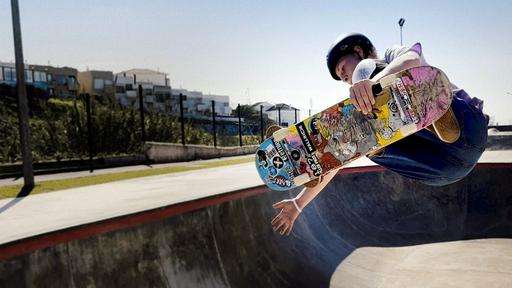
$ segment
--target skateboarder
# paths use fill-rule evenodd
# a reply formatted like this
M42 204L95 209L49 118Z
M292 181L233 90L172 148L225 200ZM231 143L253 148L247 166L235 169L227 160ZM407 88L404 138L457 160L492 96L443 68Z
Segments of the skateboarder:
M476 98L472 98L463 90L452 84L454 98L449 111L432 125L382 149L369 157L374 162L406 177L414 179L428 185L441 186L456 182L464 177L473 169L484 150L487 140L487 131L488 117L482 113L483 102ZM327 66L333 79L351 84L349 91L352 104L365 115L370 112L375 102L371 87L383 77L412 67L427 66L422 49L421 44L417 43L410 47L403 46L391 48L386 51L383 59L379 59L375 48L367 37L357 32L343 37L336 41L327 54ZM333 170L313 185L309 185L293 199L287 199L272 205L278 212L271 222L274 229L282 234L289 234L297 217L305 206L317 196L336 174L338 170Z

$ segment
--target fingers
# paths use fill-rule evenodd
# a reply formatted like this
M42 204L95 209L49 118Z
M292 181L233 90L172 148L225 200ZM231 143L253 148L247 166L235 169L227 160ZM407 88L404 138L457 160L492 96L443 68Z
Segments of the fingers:
M271 220L271 224L274 231L276 231L282 235L290 235L296 216L297 217L294 213L297 213L294 206L292 207L288 206L292 204L291 200L287 199L279 202L272 205L274 209L280 209L276 216ZM292 211L293 208L293 212Z
M350 96L350 100L351 104L355 106L355 108L359 111L361 111L359 104L357 100L357 97L355 91L354 86L351 86L349 90Z
M286 220L282 219L281 219L274 225L273 226L273 230L276 231L280 231L278 232L282 235L286 230L287 225L288 227L288 222Z
M293 225L293 221L284 217L282 211L276 216L275 216L271 223L273 230L273 231L277 231L280 235L289 235L292 229Z
M375 104L375 98L373 94L372 87L372 85L364 85L364 88L368 97L369 102L370 104L370 108L369 112L370 112L373 104Z
M293 227L293 223L290 223L284 232L284 233L286 236L290 235L291 232Z
M363 112L361 113L367 114L372 111L372 105L376 102L371 88L373 83L370 81L363 81L356 83L352 86L351 86L349 90L350 94L350 102L354 105L357 110Z
M281 210L271 221L271 225L274 226L277 221L281 218L283 211Z
M371 95L369 95L367 90L364 85L359 85L356 89L358 97L358 101L359 105L361 108L361 113L366 114L370 112L372 108L371 100L370 99Z

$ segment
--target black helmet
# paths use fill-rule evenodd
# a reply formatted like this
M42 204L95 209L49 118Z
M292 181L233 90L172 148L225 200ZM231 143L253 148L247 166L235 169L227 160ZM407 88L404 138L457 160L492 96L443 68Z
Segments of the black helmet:
M351 34L340 36L334 43L329 50L327 54L327 65L332 77L336 80L341 80L336 74L336 66L340 58L343 56L353 53L353 47L358 46L362 48L365 54L364 56L366 57L372 52L374 46L368 38L362 34L358 33L351 33Z

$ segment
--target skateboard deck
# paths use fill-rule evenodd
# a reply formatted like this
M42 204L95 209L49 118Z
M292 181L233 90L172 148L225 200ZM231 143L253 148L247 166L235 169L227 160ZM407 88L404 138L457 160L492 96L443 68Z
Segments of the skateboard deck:
M393 143L426 127L442 116L449 109L452 99L452 92L450 83L446 75L435 67L423 66L409 69L384 77L372 89L375 99L372 112L366 115L356 109L347 99L320 112L298 123L274 132L271 136L261 143L255 157L256 167L261 178L270 189L283 191L298 187L356 159Z

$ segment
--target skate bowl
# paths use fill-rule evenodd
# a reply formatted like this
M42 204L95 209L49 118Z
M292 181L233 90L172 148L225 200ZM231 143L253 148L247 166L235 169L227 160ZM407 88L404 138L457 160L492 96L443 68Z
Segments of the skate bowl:
M303 211L290 236L281 236L272 231L270 221L274 213L272 204L295 194L299 191L275 192L261 186L182 203L23 239L0 246L0 287L329 287L331 279L341 263L359 248L370 247L397 247L473 239L512 238L512 189L509 185L512 174L512 163L481 163L463 180L442 188L423 185L376 166L349 168L341 171L327 188ZM375 277L369 271L365 278Z

